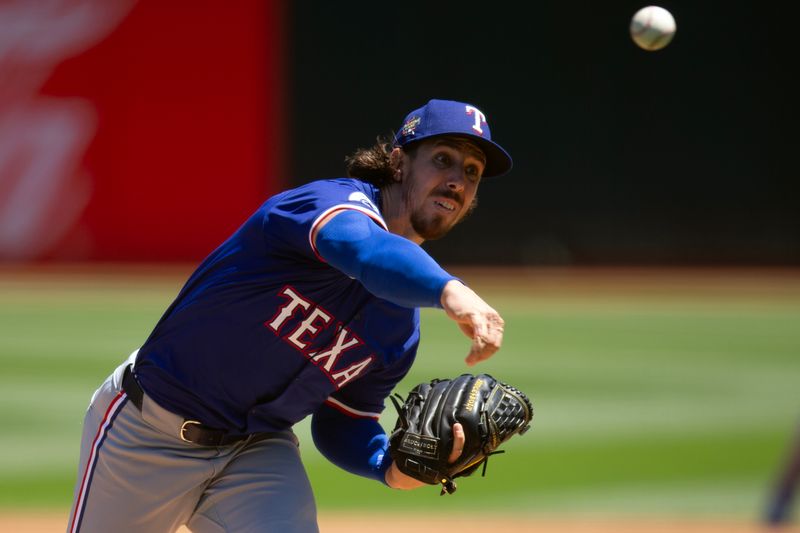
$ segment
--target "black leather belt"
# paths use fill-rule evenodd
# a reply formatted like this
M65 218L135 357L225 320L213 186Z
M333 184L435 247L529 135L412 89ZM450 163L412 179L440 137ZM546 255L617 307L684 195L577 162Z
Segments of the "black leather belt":
M231 435L228 431L207 426L198 421L186 419L179 428L178 435L184 441L204 446L223 446L233 444L251 438L253 442L271 438L278 438L292 441L295 445L299 445L296 436L290 432L264 432L240 435L240 434ZM123 376L122 387L133 404L141 411L143 403L144 392L133 374L130 364L125 370Z

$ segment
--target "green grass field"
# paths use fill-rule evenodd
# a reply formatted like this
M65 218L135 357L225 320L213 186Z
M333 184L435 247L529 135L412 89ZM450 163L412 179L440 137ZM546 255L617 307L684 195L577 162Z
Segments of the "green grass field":
M697 271L678 273L647 271L504 271L488 273L466 271L461 274L502 313L508 323L502 352L473 370L487 372L530 393L536 410L532 431L507 443L506 454L491 458L485 479L477 475L461 481L457 495L440 499L434 486L404 494L332 468L313 448L306 421L297 428L305 460L321 510L402 509L489 511L509 508L534 514L578 515L588 513L617 515L758 517L800 421L800 272ZM67 508L71 499L83 413L94 389L145 337L179 288L186 270L117 269L0 270L0 507ZM468 343L440 311L423 311L423 341L416 365L397 391L404 393L418 381L462 373ZM396 420L391 406L382 424L390 430Z

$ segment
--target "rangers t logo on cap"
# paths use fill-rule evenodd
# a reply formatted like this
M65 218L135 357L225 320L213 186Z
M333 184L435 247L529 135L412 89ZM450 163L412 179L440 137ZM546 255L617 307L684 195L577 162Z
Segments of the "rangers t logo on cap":
M468 115L474 114L475 118L475 121L473 125L473 128L478 134L483 135L483 131L481 128L481 124L486 122L486 118L484 114L479 110L473 106L467 105L465 108Z
M473 105L455 101L432 99L422 107L413 111L407 115L400 130L396 134L395 145L402 147L414 142L436 136L454 136L467 137L477 145L486 155L486 165L483 177L493 177L505 174L512 168L513 162L507 151L491 139L491 133L485 114Z

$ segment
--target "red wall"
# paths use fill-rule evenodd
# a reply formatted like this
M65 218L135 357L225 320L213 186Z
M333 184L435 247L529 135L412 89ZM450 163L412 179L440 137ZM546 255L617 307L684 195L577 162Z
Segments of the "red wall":
M34 8L22 16L38 30L19 38L19 50L0 52L14 61L0 61L0 76L11 77L15 91L0 90L0 109L13 109L14 120L0 119L0 259L191 260L202 258L244 220L267 196L280 188L283 180L282 2L257 0L217 1L141 0L135 2L103 0L85 1L70 0L55 8ZM45 51L35 37L47 34Z

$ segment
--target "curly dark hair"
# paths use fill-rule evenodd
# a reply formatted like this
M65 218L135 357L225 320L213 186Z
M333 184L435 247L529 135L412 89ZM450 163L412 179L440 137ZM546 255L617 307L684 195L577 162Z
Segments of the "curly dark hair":
M384 135L379 135L374 145L368 148L359 148L352 154L344 158L348 177L356 178L372 184L377 187L381 188L393 182L394 170L391 165L390 155L394 147L394 132ZM412 157L416 151L417 146L413 144L402 149Z

